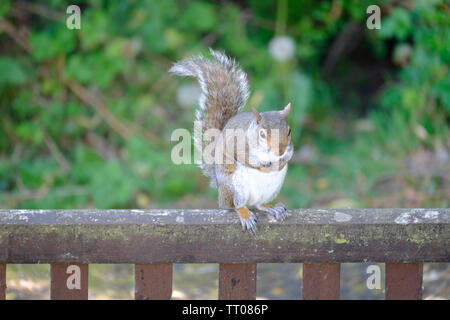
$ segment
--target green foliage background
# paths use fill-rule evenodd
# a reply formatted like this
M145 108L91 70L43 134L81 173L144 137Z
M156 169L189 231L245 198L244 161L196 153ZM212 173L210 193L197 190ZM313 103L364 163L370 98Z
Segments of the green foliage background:
M375 1L357 0L311 1L261 0L208 2L204 1L149 0L139 1L23 1L1 0L0 5L0 208L89 208L216 207L216 194L195 165L173 165L170 159L171 149L176 143L169 140L175 128L192 128L194 106L183 106L176 98L181 88L195 82L171 76L167 72L172 62L193 54L208 54L208 47L224 50L238 61L249 76L252 94L246 109L271 110L292 103L293 109L290 119L296 152L279 199L292 207L448 207L450 196L450 142L449 127L450 105L450 5L444 0ZM267 48L274 36L289 36L295 44L294 57L282 63L274 59ZM80 30L69 30L65 25L68 4L78 4L82 10ZM373 4L381 6L381 30L368 30L366 8Z
M414 179L414 172L406 172L405 160L420 151L443 152L448 156L449 138L450 85L449 64L450 57L449 6L443 1L381 1L383 27L379 30L366 30L366 8L374 1L227 1L219 3L200 1L73 1L82 8L81 30L69 30L65 24L67 2L60 0L26 2L5 0L0 7L0 18L2 22L0 69L0 205L7 208L116 208L184 205L194 198L206 200L193 203L213 207L214 193L194 165L174 166L170 160L170 134L176 128L192 128L193 108L183 108L175 100L180 85L189 81L171 77L167 72L171 62L192 54L207 53L207 47L222 49L237 59L250 76L253 94L247 106L265 110L280 108L290 101L294 110L291 120L297 150L309 151L312 158L302 164L293 163L281 197L292 206L330 205L342 199L345 206L445 206L448 182L433 171L424 179ZM402 192L393 200L377 202L374 189L381 178L399 182L400 189L410 186L409 193L427 192L419 203L409 203ZM275 35L288 35L296 43L295 56L287 62L278 62L269 54L268 43ZM356 24L356 31L346 39L343 30ZM338 51L336 44L348 49Z

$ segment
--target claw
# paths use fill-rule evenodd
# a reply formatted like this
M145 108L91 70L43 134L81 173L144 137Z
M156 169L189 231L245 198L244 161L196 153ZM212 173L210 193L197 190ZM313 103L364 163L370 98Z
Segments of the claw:
M257 208L262 211L266 212L272 215L277 219L275 220L283 221L287 217L286 213L286 209L284 205L280 203L279 203L274 206L270 205L266 205L258 206Z
M280 203L277 203L274 208L276 210L276 214L275 215L277 220L281 220L281 221L285 219L287 215L286 214L286 209L284 205Z
M247 209L247 208L243 207L236 210L238 211L242 227L242 228L245 232L246 228L251 234L255 235L257 231L257 227L256 225L257 219L254 213Z

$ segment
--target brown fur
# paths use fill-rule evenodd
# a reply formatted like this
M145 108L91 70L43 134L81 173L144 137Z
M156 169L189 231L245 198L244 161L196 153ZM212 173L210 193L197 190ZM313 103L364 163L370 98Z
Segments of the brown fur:
M241 219L245 219L246 220L250 218L251 214L250 210L248 208L244 207L236 209L238 210L239 216Z
M267 131L267 143L273 153L278 156L283 154L285 152L287 145L289 141L289 127L284 117L280 115L278 111L273 111L269 112L261 113L261 120L257 123L259 124L258 129L263 128ZM272 129L279 130L278 145L272 144Z
M206 111L203 120L204 129L215 128L221 130L229 119L236 114L242 103L242 98L238 90L239 85L229 74L229 70L223 66L216 64L207 64L202 67L206 83L208 83L208 95L206 101Z
M209 129L216 128L214 129L222 130L230 118L237 114L240 109L243 108L249 95L247 76L239 67L234 60L228 57L223 53L219 51L210 50L213 59L208 59L202 56L192 57L176 63L172 67L169 71L182 76L192 76L198 78L202 91L202 96L200 100L200 105L196 113L196 117L202 124L202 136ZM203 162L200 166L206 176L211 178L212 185L216 185L216 177L214 164ZM207 142L200 139L196 141L196 147L202 150L206 148Z
M233 198L233 192L231 188L227 185L222 184L218 185L218 203L220 208L232 208L234 207Z

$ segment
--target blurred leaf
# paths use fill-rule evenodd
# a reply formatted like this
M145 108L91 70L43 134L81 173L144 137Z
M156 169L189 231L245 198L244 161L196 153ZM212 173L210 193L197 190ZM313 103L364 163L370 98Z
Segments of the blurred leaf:
M18 124L15 129L17 136L27 142L29 142L33 144L40 144L43 140L44 135L41 127L39 127L37 123L29 122L23 122L25 123Z
M292 100L292 109L290 117L295 128L293 131L293 141L297 141L300 135L303 122L308 109L311 105L313 97L313 84L311 79L307 75L298 73L294 73L292 76L292 81L289 96Z
M12 58L8 57L0 57L0 86L7 85L7 84L16 85L22 84L27 81L27 77L25 72L23 68L20 63L16 60Z
M182 27L196 30L205 32L211 30L215 27L217 23L216 18L214 7L211 3L200 1L196 1L194 2L190 2L181 18L180 23Z
M412 28L412 21L409 12L405 9L397 7L390 12L389 16L381 20L381 27L378 31L379 35L383 38L390 38L394 37L401 41L406 39L410 33Z
M67 29L65 25L59 25L52 28L37 32L32 32L30 37L30 41L32 48L32 53L33 58L37 61L47 60L55 57L59 54L71 52L75 47L76 41L76 31Z
M89 187L96 207L100 208L123 207L127 205L133 193L136 189L136 184L131 175L116 161L112 160L98 167L89 182Z
M9 14L11 7L11 0L4 0L0 2L0 18L7 16Z
M110 23L110 20L105 12L101 10L92 10L85 10L82 15L82 28L80 29L81 41L81 45L84 50L89 50L94 48L107 41L109 35L109 31L112 27Z
M57 172L57 165L55 162L46 160L37 159L33 162L29 162L21 161L19 165L20 175L21 179L25 186L31 189L36 189L42 186L43 183L49 179L53 172Z
M447 77L440 80L433 86L432 90L435 95L441 100L443 106L450 112L450 72Z

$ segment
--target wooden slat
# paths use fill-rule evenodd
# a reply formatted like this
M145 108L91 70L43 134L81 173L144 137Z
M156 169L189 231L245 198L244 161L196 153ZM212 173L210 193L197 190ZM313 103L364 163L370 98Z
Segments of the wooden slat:
M0 300L4 300L6 297L6 264L0 264Z
M310 209L288 210L288 217L282 224L273 222L265 215L258 217L258 233L255 238L247 232L242 232L238 216L226 210L186 210L182 209L118 210L0 210L0 264L25 263L48 263L53 264L82 263L124 263L139 264L162 263L294 263L307 262L312 263L380 261L395 262L447 262L450 254L448 235L450 224L450 209L434 209ZM421 241L411 241L412 237Z
M172 294L173 265L170 263L157 263L153 264L135 264L135 300L167 300L171 298Z
M418 300L422 299L423 263L386 263L386 275L385 282L386 291L385 298L389 300Z
M256 297L256 285L257 265L254 263L246 263L242 264L219 264L219 300L254 300Z
M302 296L304 300L335 300L339 299L340 293L340 263L305 263L303 266L303 281Z
M51 284L51 291L50 296L52 300L88 300L88 264L51 264L50 268Z

